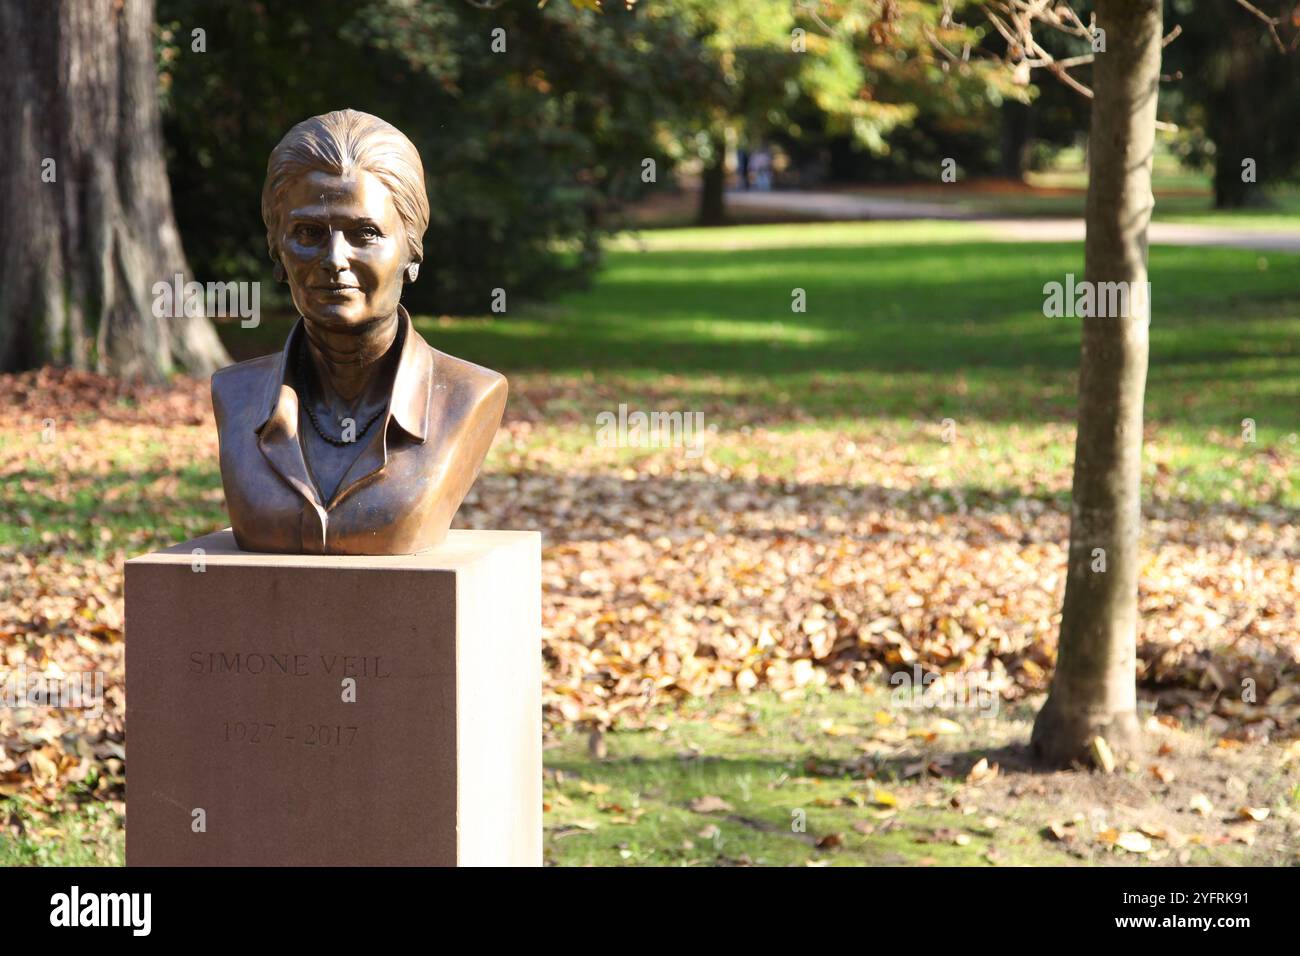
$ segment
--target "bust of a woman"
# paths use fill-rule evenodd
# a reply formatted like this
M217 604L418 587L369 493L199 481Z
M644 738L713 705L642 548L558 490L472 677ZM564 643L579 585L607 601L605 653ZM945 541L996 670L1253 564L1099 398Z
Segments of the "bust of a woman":
M233 365L214 374L211 389L218 431L223 485L236 541L243 550L311 554L407 554L439 545L488 452L504 411L507 389L503 375L434 350L418 334L400 300L403 284L416 281L429 214L421 159L411 142L391 124L365 113L346 109L314 117L294 126L271 153L261 202L276 279L287 283L299 316L281 352Z

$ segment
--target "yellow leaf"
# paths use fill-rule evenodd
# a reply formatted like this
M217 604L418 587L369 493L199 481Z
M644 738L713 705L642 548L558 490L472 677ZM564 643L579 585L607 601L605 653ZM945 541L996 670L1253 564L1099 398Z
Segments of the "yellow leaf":
M1105 773L1109 774L1114 772L1116 764L1113 752L1104 738L1100 736L1094 736L1091 745L1091 751L1095 765Z
M997 776L999 769L997 764L990 765L986 757L982 757L971 769L966 778L968 783L977 783L986 780L992 779Z
M1020 662L1021 669L1034 681L1040 680L1046 675L1041 667L1032 660L1026 659Z
M56 762L40 750L34 750L28 754L28 759L32 767L33 777L37 783L51 783L58 777L58 766Z
M855 734L858 732L857 728L849 725L841 724L831 724L828 726L823 726L823 732L829 736L847 736Z
M1289 744L1284 751L1279 760L1279 765L1284 765L1294 760L1300 759L1300 738Z
M870 799L876 806L885 807L898 807L898 798L891 792L882 788L876 788L872 794Z

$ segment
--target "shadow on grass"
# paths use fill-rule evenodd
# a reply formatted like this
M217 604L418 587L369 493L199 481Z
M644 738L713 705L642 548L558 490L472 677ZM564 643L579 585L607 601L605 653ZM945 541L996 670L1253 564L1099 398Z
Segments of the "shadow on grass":
M566 295L551 307L523 307L493 320L416 321L428 341L443 351L510 373L538 372L651 379L665 375L737 377L755 386L739 401L762 404L782 388L811 416L856 410L904 414L954 411L970 418L1035 421L1072 415L1079 353L1079 319L1043 317L1044 283L1082 275L1081 248L1075 244L958 243L840 246L692 251L612 252L593 290ZM1257 253L1221 249L1161 247L1151 253L1154 308L1148 405L1152 418L1233 424L1252 409L1294 409L1300 370L1300 321L1294 313L1294 268L1259 269ZM228 324L221 331L232 353L243 359L280 348L290 320L270 317L255 331ZM1223 389L1214 403L1199 401L1194 393L1208 383ZM814 388L816 377L843 378L840 390ZM792 311L794 290L804 290L807 311Z

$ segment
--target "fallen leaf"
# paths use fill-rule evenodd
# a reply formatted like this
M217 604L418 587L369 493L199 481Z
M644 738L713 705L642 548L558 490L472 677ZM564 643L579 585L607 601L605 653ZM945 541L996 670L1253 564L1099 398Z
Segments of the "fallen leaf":
M1288 744L1278 761L1279 765L1284 766L1292 761L1300 759L1300 738Z
M1154 764L1149 769L1153 776L1162 783L1166 784L1170 783L1176 778L1176 774L1172 769L1162 765Z
M898 798L891 792L883 788L876 787L869 796L870 801L875 805L881 807L889 807L893 808L898 806Z
M1112 750L1107 742L1101 735L1095 736L1091 743L1091 753L1095 766L1104 773L1109 774L1114 772L1116 765L1116 761Z
M1208 816L1214 812L1213 805L1209 798L1203 793L1196 793L1189 799L1189 808L1195 812L1203 816Z
M709 813L730 811L734 808L725 800L715 795L707 795L695 798L688 803L688 808L697 813Z
M1230 825L1228 829L1228 834L1233 841L1249 846L1253 846L1256 840L1258 828L1254 822L1244 822Z
M1126 831L1120 833L1114 842L1116 846L1129 852L1137 854L1142 854L1150 852L1152 848L1152 844L1149 838L1141 832L1135 831Z
M824 734L831 736L849 736L859 733L859 728L849 725L830 722L824 722L821 728Z
M1075 838L1076 834L1073 822L1065 822L1055 821L1049 823L1047 827L1047 831L1052 838L1060 842L1064 842L1071 839Z

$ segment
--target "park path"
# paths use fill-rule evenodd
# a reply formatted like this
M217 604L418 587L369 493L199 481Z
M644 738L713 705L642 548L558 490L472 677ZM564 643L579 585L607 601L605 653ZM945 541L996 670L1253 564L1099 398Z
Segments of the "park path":
M815 191L728 191L727 202L734 207L763 212L796 213L829 220L909 220L932 219L971 222L988 227L994 241L1020 242L1029 241L1057 242L1084 241L1085 227L1083 218L1001 217L967 210L955 204ZM1226 227L1160 222L1153 222L1149 229L1150 242L1155 245L1214 246L1274 252L1300 253L1300 231Z

